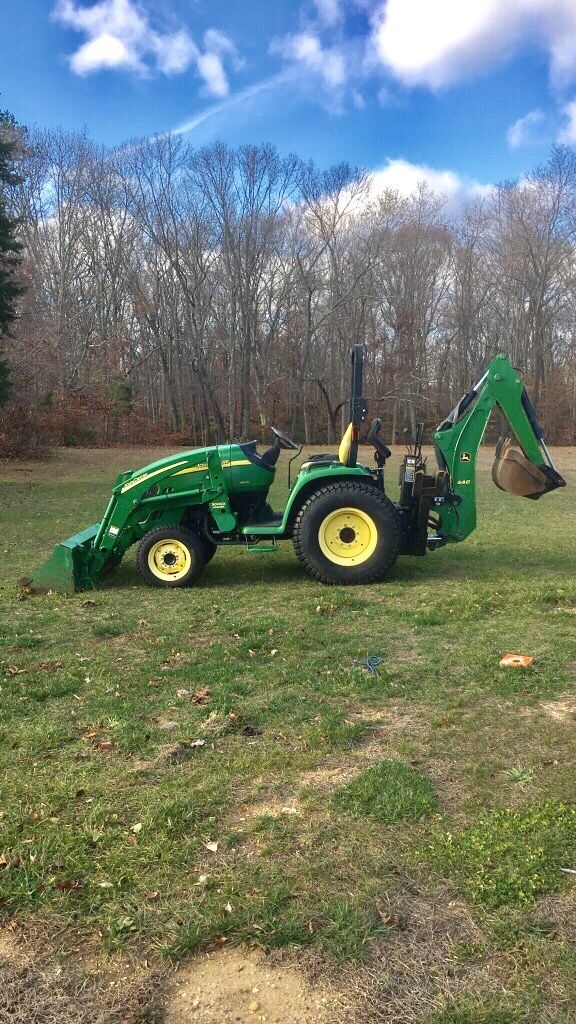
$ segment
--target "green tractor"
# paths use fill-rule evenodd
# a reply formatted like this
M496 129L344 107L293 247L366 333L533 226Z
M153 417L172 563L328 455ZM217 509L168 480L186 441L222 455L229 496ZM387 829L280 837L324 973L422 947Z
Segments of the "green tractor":
M274 551L278 540L292 540L298 559L312 576L324 584L365 584L381 580L400 555L420 556L443 545L464 540L476 527L476 458L491 413L496 405L506 417L514 437L499 441L492 479L502 490L533 499L564 485L545 444L543 433L518 372L503 354L494 358L477 385L467 392L433 434L438 467L429 473L421 448L421 431L401 465L399 502L392 501L386 494L383 470L391 452L380 437L381 420L373 420L363 440L374 449L375 469L358 463L359 432L367 417L367 401L362 395L363 345L353 347L349 422L336 455L313 455L301 465L283 511L274 513L267 500L281 449L302 451L295 441L273 427L274 443L259 453L255 441L226 444L174 454L139 470L120 473L101 522L57 545L50 559L21 583L31 590L73 591L97 585L103 575L116 567L129 547L138 541L137 568L144 582L161 588L192 585L219 548L242 544L249 551Z

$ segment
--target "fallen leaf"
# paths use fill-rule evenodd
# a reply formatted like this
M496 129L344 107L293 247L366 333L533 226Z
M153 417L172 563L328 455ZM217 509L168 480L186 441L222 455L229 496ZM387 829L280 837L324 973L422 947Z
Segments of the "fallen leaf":
M192 740L189 744L190 747L201 747L205 745L206 741L203 739L198 738L193 741Z
M132 826L131 830L135 835L139 834L142 830L143 826L141 822L139 822Z
M217 852L218 848L218 842L216 841L210 841L212 842L205 843L205 848L211 852Z
M278 650L276 649L272 649L270 653L270 654L272 657L276 655L278 652Z
M8 666L5 670L5 674L11 677L27 673L28 669L22 669L15 666Z
M116 743L113 741L102 741L96 745L97 749L103 752L107 752L111 751L116 747Z
M82 607L87 608L91 608L96 607L96 601L93 600L88 598L83 601L82 602Z
M82 886L82 882L79 880L64 880L60 881L56 881L53 886L58 890L62 891L79 890Z
M158 899L160 895L159 891L153 891L146 894L146 898L149 900L154 901Z
M63 667L64 663L62 660L54 660L56 661L51 661L40 664L39 668L44 671L48 672L55 671Z
M194 703L201 704L205 703L208 701L210 694L210 687L206 686L205 688L195 691L193 698Z
M233 911L233 909L229 901L224 907L225 912L230 913L234 912Z

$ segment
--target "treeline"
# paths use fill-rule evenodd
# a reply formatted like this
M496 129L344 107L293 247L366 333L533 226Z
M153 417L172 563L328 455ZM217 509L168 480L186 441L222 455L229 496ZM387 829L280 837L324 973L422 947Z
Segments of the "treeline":
M576 443L576 153L565 146L553 149L548 162L521 181L500 185L484 196L455 207L423 185L409 198L390 190L376 196L370 176L340 165L325 171L265 144L232 149L220 143L198 150L176 135L134 142L112 153L96 146L84 136L42 131L20 134L17 182L2 186L22 244L20 282L25 287L12 337L5 343L11 374L13 424L29 412L54 442L90 444L169 440L192 444L263 434L272 422L305 442L335 441L345 416L351 344L366 343L366 392L389 440L398 440L403 429L421 419L433 426L477 377L496 351L506 351L525 376L552 442Z

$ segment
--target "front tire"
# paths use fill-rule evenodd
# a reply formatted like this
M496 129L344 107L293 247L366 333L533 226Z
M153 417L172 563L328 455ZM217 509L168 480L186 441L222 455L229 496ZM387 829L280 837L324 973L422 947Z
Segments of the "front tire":
M293 528L293 541L297 557L312 576L326 584L365 584L377 581L393 566L402 548L402 531L400 518L396 508L388 498L375 488L367 484L348 481L337 481L312 494L299 511Z
M137 557L137 568L141 577L147 584L157 587L177 588L189 586L199 577L206 563L206 550L203 538L194 530L181 526L170 526L153 528L143 538L140 544Z

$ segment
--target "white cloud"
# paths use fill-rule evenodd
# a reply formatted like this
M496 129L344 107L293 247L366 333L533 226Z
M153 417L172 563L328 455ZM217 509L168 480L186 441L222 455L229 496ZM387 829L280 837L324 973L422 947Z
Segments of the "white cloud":
M229 91L229 84L220 57L214 53L206 53L199 56L198 61L198 70L205 83L207 90L212 96L223 97L227 95Z
M198 51L187 31L183 29L174 33L166 35L160 35L154 32L151 41L151 47L155 55L158 70L167 75L180 73L186 70L194 61L198 61Z
M446 196L450 200L461 200L488 195L492 186L481 184L473 180L462 177L452 170L442 170L434 169L422 164L415 164L403 159L389 159L385 166L374 171L371 176L373 193L378 194L387 189L394 189L404 195L410 195L415 193L420 183L426 183L435 194Z
M372 13L373 27L371 45L373 58L381 63L398 79L408 85L423 85L436 88L466 79L485 70L508 57L523 44L535 44L544 49L549 56L551 76L556 86L576 78L576 0L383 0L378 0Z
M166 75L180 74L193 65L202 79L209 94L219 97L226 96L230 90L223 59L230 59L235 70L243 66L233 42L223 33L211 28L204 35L203 50L196 45L186 28L180 28L174 31L161 31L152 26L148 13L139 0L102 0L85 7L79 0L57 0L52 17L61 24L86 36L86 40L69 58L70 67L74 73L84 76L105 69L129 70L144 75L154 70Z
M107 32L103 32L79 48L70 59L71 68L77 75L85 75L99 68L130 68L136 70L141 70L141 65L135 55L121 40Z
M529 145L537 144L541 139L541 130L545 124L546 118L544 112L538 108L518 119L510 126L507 132L507 141L510 148L514 149Z
M345 83L347 77L346 64L343 54L336 48L324 48L319 38L311 32L304 32L287 36L283 39L274 41L271 46L271 52L278 53L304 70L320 78L329 89L337 89Z
M566 120L566 122L562 128L559 137L560 142L571 145L576 145L576 99L567 103L563 108L562 112Z
M327 27L332 27L337 24L342 20L342 13L340 5L340 0L314 0L320 22Z

